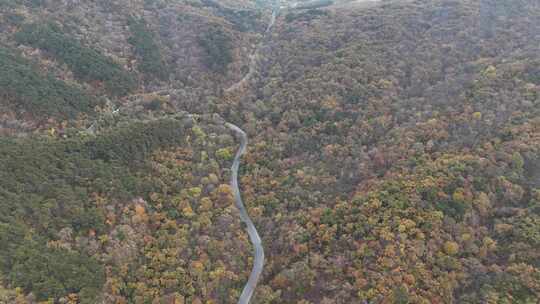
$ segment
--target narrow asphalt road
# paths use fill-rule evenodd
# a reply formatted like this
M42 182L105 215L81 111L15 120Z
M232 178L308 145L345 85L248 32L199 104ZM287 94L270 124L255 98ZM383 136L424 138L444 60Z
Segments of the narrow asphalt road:
M231 92L236 90L242 87L249 82L251 78L256 74L257 66L260 56L259 52L261 48L264 43L264 39L259 43L256 49L249 57L249 69L242 79L229 87L229 88L225 89L225 92ZM269 34L276 20L279 13L279 8L275 8L272 12L271 18L269 23L265 31L264 35Z
M235 199L235 204L239 211L241 220L246 224L249 237L254 249L254 261L252 270L248 280L237 303L240 304L249 304L263 269L264 261L264 251L261 239L252 221L247 212L242 200L238 184L238 172L241 156L245 153L248 141L246 133L236 125L229 123L225 123L225 126L234 131L240 137L240 146L235 156L231 170L231 186L233 190ZM242 79L224 91L228 92L233 91L241 87L248 82L256 70L257 61L259 56L258 52L264 40L263 40L255 52L250 56L249 71ZM277 5L273 10L270 22L266 28L265 35L270 32L274 24L279 13L279 8Z
M246 284L238 301L238 304L247 304L249 303L263 269L264 259L264 252L261 239L252 221L247 212L242 200L238 184L238 172L241 156L245 153L247 145L247 138L246 133L237 126L230 123L225 123L225 125L236 133L240 138L240 146L235 156L232 167L231 186L233 189L235 200L235 204L239 211L241 220L246 224L248 233L250 240L254 247L254 262L252 270L247 283Z

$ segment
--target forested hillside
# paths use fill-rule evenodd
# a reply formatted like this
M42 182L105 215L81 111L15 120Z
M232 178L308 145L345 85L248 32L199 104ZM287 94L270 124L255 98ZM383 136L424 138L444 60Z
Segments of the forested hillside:
M247 209L261 236L267 260L252 303L382 303L538 303L540 299L540 3L535 0L442 0L336 1L332 5L303 9L284 8L266 33L272 12L265 1L158 0L150 1L46 1L0 0L0 293L0 303L236 303L251 270L253 250L234 205L229 170L238 142L223 122L232 122L246 131L250 141L240 169L241 190ZM249 72L242 86L233 86Z

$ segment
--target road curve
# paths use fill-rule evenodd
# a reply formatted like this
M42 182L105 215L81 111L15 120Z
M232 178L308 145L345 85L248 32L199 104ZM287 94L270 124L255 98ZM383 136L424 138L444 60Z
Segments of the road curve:
M264 37L262 40L256 48L256 49L253 53L249 55L249 69L242 79L229 87L224 92L231 92L236 90L242 87L255 75L256 71L256 67L258 62L260 58L259 52L261 48L264 43ZM273 9L270 21L265 31L264 36L266 37L270 32L276 20L279 13L279 8L277 7Z
M238 184L238 172L241 156L245 153L247 145L247 136L245 132L235 125L230 123L225 123L225 126L234 131L240 138L240 146L236 153L231 170L232 171L230 183L234 193L235 200L235 204L239 211L241 220L246 224L249 237L254 249L254 262L252 270L247 283L246 284L238 301L238 304L247 304L249 303L263 269L264 261L264 252L261 239L252 221L247 212L242 200Z
M240 138L240 146L235 156L231 170L232 171L230 183L234 193L235 200L235 204L239 211L241 220L246 224L249 237L254 249L254 260L253 267L248 280L237 303L240 304L249 304L263 269L264 261L264 251L261 239L252 221L247 212L242 200L238 184L238 172L241 156L245 153L247 145L247 136L245 132L236 125L229 123L225 123L225 126L234 131ZM250 80L253 74L255 74L258 57L258 52L263 42L262 40L255 52L250 55L249 71L242 79L225 90L227 92L233 91L241 87ZM279 11L279 7L274 7L269 25L266 27L265 35L269 33L275 22Z

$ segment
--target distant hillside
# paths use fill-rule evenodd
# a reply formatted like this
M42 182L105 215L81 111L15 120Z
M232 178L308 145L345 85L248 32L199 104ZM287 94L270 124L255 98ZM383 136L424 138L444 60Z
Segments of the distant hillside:
M71 1L30 1L4 0L0 10L0 42L31 61L43 71L54 76L60 80L80 87L90 95L105 95L119 105L127 94L146 93L171 88L180 89L183 93L184 102L196 103L199 99L217 95L227 85L242 77L243 72L247 67L244 58L249 55L266 23L263 12L252 10L254 3L247 1L216 2L212 1L128 1L101 1L93 2ZM4 118L4 127L18 125L13 122L15 114ZM46 117L27 119L18 123L36 126L35 119L50 118ZM6 130L12 132L18 129Z

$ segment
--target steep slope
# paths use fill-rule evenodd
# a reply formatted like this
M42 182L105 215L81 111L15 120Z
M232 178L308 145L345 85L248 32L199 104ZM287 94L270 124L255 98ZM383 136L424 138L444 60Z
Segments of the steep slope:
M221 90L241 78L248 64L243 59L249 55L265 25L264 14L257 10L247 9L254 6L250 1L233 1L223 4L212 1L108 1L27 1L5 0L0 8L0 26L2 30L0 40L4 46L17 52L28 60L33 61L42 72L50 74L72 85L78 86L91 95L105 96L118 106L129 100L141 100L140 95L174 88L176 96L171 102L172 106L181 109L187 104L193 107L201 100L209 100L218 95ZM19 124L28 124L43 128L56 125L52 124L42 125L29 118L21 121L19 116ZM14 114L4 118L4 127L16 126ZM43 121L53 117L37 117ZM197 109L199 113L208 112L203 109ZM2 105L11 106L2 100Z
M536 243L525 240L536 234L537 177L538 141L539 89L538 85L540 14L538 3L533 1L480 3L471 1L396 1L369 8L290 11L279 19L271 41L268 45L259 84L241 98L233 98L222 114L244 124L254 143L245 179L245 193L253 193L246 201L253 201L251 209L262 208L262 215L254 221L264 228L263 241L266 245L269 265L262 281L281 294L278 302L295 303L302 300L312 303L393 303L477 303L493 299L521 303L534 302L539 298ZM521 215L528 224L516 222Z
M222 123L209 117L191 118L182 115L158 120L121 122L95 136L86 134L70 135L68 139L52 138L2 139L1 183L2 209L0 241L7 246L0 254L1 269L6 285L21 288L22 295L8 292L0 295L4 302L32 303L49 299L87 303L147 302L152 300L197 302L202 298L210 297L223 302L230 302L237 297L249 270L246 257L250 254L248 241L244 237L233 201L232 190L228 184L228 169L236 143Z
M240 69L244 55L256 41L258 28L265 25L260 12L245 10L254 6L246 1L231 1L223 5L208 1L139 1L86 2L72 1L3 1L0 7L1 45L2 133L7 136L2 138L0 191L1 199L0 242L7 247L0 254L0 303L35 303L39 301L95 303L140 303L157 300L194 303L209 298L222 302L233 302L239 295L250 269L248 257L251 251L238 217L229 183L230 166L236 143L221 119L204 116L170 115L185 104L197 105L199 98L216 95L220 89L242 77ZM221 58L222 52L229 52L229 57Z
M263 37L271 12L258 1L2 1L0 40L11 65L32 88L52 87L46 103L2 81L10 95L1 95L5 133L28 136L22 139L2 138L0 243L11 245L0 253L0 301L29 303L50 298L63 302L110 303L236 303L252 267L252 249L235 209L229 169L237 145L220 117L244 129L251 140L238 175L245 206L261 236L267 260L252 303L536 303L540 298L540 229L540 4L533 0L444 0L386 1L364 5L342 2L321 8L282 11L270 33ZM89 57L102 63L112 61L116 72L134 80L135 86L126 91L108 88L106 79L71 62ZM31 35L40 26L51 26L53 37L75 47L69 52L58 51ZM250 62L256 62L249 80L238 90L224 91L248 73ZM68 261L47 277L45 264L56 265L62 260ZM44 110L28 115L36 103ZM69 109L69 117L58 115L60 109ZM179 110L203 114L192 118ZM249 60L257 46L257 60Z

